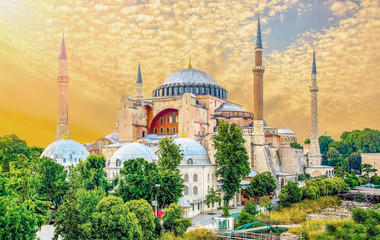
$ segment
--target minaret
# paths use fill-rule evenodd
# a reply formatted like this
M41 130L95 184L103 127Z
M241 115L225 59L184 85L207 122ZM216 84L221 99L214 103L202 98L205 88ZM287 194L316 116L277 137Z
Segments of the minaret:
M139 61L138 70L136 84L136 99L142 99L143 97L143 84L142 79L140 66L140 62Z
M263 51L262 44L261 34L260 21L260 17L258 13L257 37L255 52L255 63L252 69L254 80L254 93L253 91L254 99L254 143L258 145L263 145L265 142L265 138L263 128L263 76L265 68L262 64L262 49Z
M66 138L70 139L70 134L68 124L68 88L69 78L67 72L67 55L65 45L64 38L63 36L58 60L59 64L58 69L58 75L57 79L58 85L58 121L56 133L55 140L58 140Z
M317 73L315 57L315 51L313 51L313 57L311 77L311 84L309 88L311 93L311 128L310 143L309 156L308 154L309 162L309 166L316 166L321 165L321 157L320 148L318 140L318 112L317 93L319 89L317 85Z

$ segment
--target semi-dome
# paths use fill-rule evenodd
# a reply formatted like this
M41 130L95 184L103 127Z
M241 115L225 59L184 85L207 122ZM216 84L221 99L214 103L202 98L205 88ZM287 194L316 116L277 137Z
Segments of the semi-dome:
M174 143L180 146L180 147L184 154L184 157L181 162L180 165L211 165L211 161L210 160L207 152L201 144L194 140L189 138L176 138L178 139L174 139Z
M60 139L62 140L57 140L52 143L45 149L41 155L41 157L45 156L51 158L55 160L60 164L64 166L76 165L80 161L86 158L89 154L89 153L85 147L84 147L79 143L70 139Z
M278 129L278 134L295 134L292 130L284 128L280 128L282 129Z
M123 162L126 161L130 159L142 158L149 162L156 162L157 158L155 154L150 148L143 144L141 143L133 142L125 145L117 150L113 155L108 165L110 167L123 167Z
M153 97L172 96L181 96L185 93L192 93L196 95L211 95L223 99L227 99L227 92L224 88L220 87L212 77L207 73L198 69L192 68L190 64L189 67L178 71L174 73L167 77L163 84L153 91L152 95Z

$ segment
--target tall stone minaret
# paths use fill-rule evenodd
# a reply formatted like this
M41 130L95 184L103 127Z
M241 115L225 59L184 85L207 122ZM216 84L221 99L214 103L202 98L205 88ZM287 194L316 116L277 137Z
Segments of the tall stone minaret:
M66 138L70 138L70 134L68 124L68 88L69 78L67 72L67 55L65 45L64 38L63 36L61 45L60 52L58 59L59 64L58 69L58 75L57 79L58 85L58 122L56 131L55 140L58 140Z
M258 145L263 145L265 142L265 137L263 129L263 76L265 68L262 64L262 49L263 51L262 44L261 34L260 21L260 17L258 14L257 36L255 52L255 63L252 69L254 80L254 93L253 91L254 97L254 143Z
M309 88L311 93L311 128L310 143L309 156L308 154L309 162L309 166L316 166L321 165L321 156L319 144L318 139L318 112L317 93L319 89L317 85L317 73L315 57L315 51L313 51L313 57L311 77L311 84Z
M143 97L143 85L141 73L140 64L139 62L138 69L136 84L136 99L142 99Z

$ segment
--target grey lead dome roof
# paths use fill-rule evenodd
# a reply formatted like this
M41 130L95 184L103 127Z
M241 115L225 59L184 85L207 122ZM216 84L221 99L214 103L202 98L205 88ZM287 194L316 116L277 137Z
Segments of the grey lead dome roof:
M174 139L174 143L180 146L180 147L184 154L184 157L181 162L180 165L211 165L211 161L210 160L207 152L201 144L194 140L189 138L176 138L178 139ZM189 163L190 158L192 160L192 164L191 161Z
M77 164L80 161L86 158L89 154L89 153L85 147L84 147L79 143L70 139L60 139L62 140L57 140L52 143L47 147L46 148L41 155L41 157L45 156L51 158L55 160L60 164L64 166L68 166Z
M142 158L147 161L151 163L151 162L155 162L157 160L157 156L155 154L150 148L145 145L141 143L135 142L131 142L133 143L128 143L120 148L115 152L110 160L110 162L109 166L114 167L123 167L123 162L128 160L131 159ZM118 160L120 160L120 166L116 166L117 159Z
M184 69L183 69L173 73L168 77L166 79L162 85L177 84L189 84L193 83L214 85L218 85L214 79L207 73L203 71L193 68L186 68Z

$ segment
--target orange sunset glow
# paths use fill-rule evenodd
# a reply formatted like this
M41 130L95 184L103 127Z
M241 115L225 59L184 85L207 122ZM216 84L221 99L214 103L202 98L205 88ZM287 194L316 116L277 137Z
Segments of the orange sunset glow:
M68 57L69 93L69 122L71 138L82 143L89 143L110 133L115 126L121 97L125 95L134 97L138 61L141 65L144 97L150 97L153 91L172 73L186 67L190 54L193 67L209 73L228 93L228 100L241 105L244 110L253 112L253 76L252 71L256 35L257 13L260 12L263 44L264 86L264 120L271 126L280 128L284 125L295 132L300 143L310 136L310 94L309 90L313 45L316 52L319 90L318 94L319 136L325 132L337 140L342 132L366 128L380 129L380 2L376 0L309 1L302 0L182 1L166 0L138 1L109 0L103 1L59 0L0 0L0 135L15 133L30 144L45 147L54 140L57 123L57 86L58 56L63 33Z

